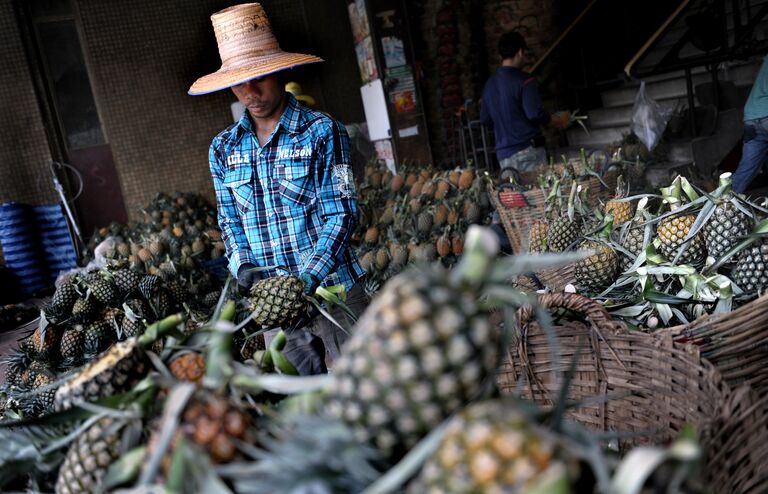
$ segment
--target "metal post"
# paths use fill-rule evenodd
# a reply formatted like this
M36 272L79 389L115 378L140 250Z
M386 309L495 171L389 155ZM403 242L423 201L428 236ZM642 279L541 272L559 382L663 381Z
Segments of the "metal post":
M693 138L697 136L696 128L695 109L695 103L693 91L693 86L691 70L690 68L685 68L685 73L687 96L688 105L689 109L689 129Z

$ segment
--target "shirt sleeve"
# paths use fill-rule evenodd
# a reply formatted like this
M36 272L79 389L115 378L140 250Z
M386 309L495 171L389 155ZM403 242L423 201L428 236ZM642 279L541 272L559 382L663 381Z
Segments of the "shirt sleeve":
M538 85L535 79L532 77L523 82L521 93L523 108L527 118L533 123L539 125L545 125L549 124L551 116L543 108L541 98L538 89Z
M349 239L356 224L357 206L354 187L354 180L350 163L349 144L348 134L342 125L334 121L326 137L320 141L323 156L315 170L315 180L320 218L324 223L313 252L306 262L304 271L322 281L330 274L342 252L347 248Z
M209 150L209 165L213 180L218 212L218 221L222 234L222 239L225 245L229 271L236 277L240 266L246 263L256 264L250 251L249 244L232 193L224 184L225 167L223 157L218 150L215 139Z

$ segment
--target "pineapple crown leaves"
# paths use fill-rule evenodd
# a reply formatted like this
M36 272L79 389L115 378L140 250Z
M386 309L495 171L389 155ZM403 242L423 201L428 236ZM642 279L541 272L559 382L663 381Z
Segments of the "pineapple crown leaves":
M680 437L670 446L666 448L651 446L643 446L632 449L621 461L618 465L608 487L607 491L617 494L640 494L655 472L659 471L664 464L669 464L674 471L675 484L680 487L686 478L692 475L696 470L696 466L702 459L704 455L696 433L692 426L686 426L681 433Z
M252 461L228 464L219 468L222 477L232 482L236 491L253 493L292 492L362 492L381 476L383 463L376 449L357 440L351 430L341 421L318 416L300 415L271 421L267 431L263 432L260 442L264 448L244 446L245 453Z

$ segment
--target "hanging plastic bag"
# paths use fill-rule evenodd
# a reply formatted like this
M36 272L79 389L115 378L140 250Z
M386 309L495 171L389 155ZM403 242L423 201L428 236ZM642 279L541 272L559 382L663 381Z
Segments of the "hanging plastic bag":
M645 82L643 81L635 98L632 114L631 130L646 147L651 152L660 141L672 112L672 109L664 109L652 98L647 93L645 87Z

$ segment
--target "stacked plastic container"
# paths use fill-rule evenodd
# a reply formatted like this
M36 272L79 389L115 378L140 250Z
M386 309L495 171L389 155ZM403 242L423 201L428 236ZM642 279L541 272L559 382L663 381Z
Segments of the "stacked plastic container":
M76 266L76 257L74 249L70 241L67 223L59 205L33 206L13 202L0 205L0 242L6 266L12 273L18 285L18 289L25 295L30 295L50 284L62 270L67 270Z

